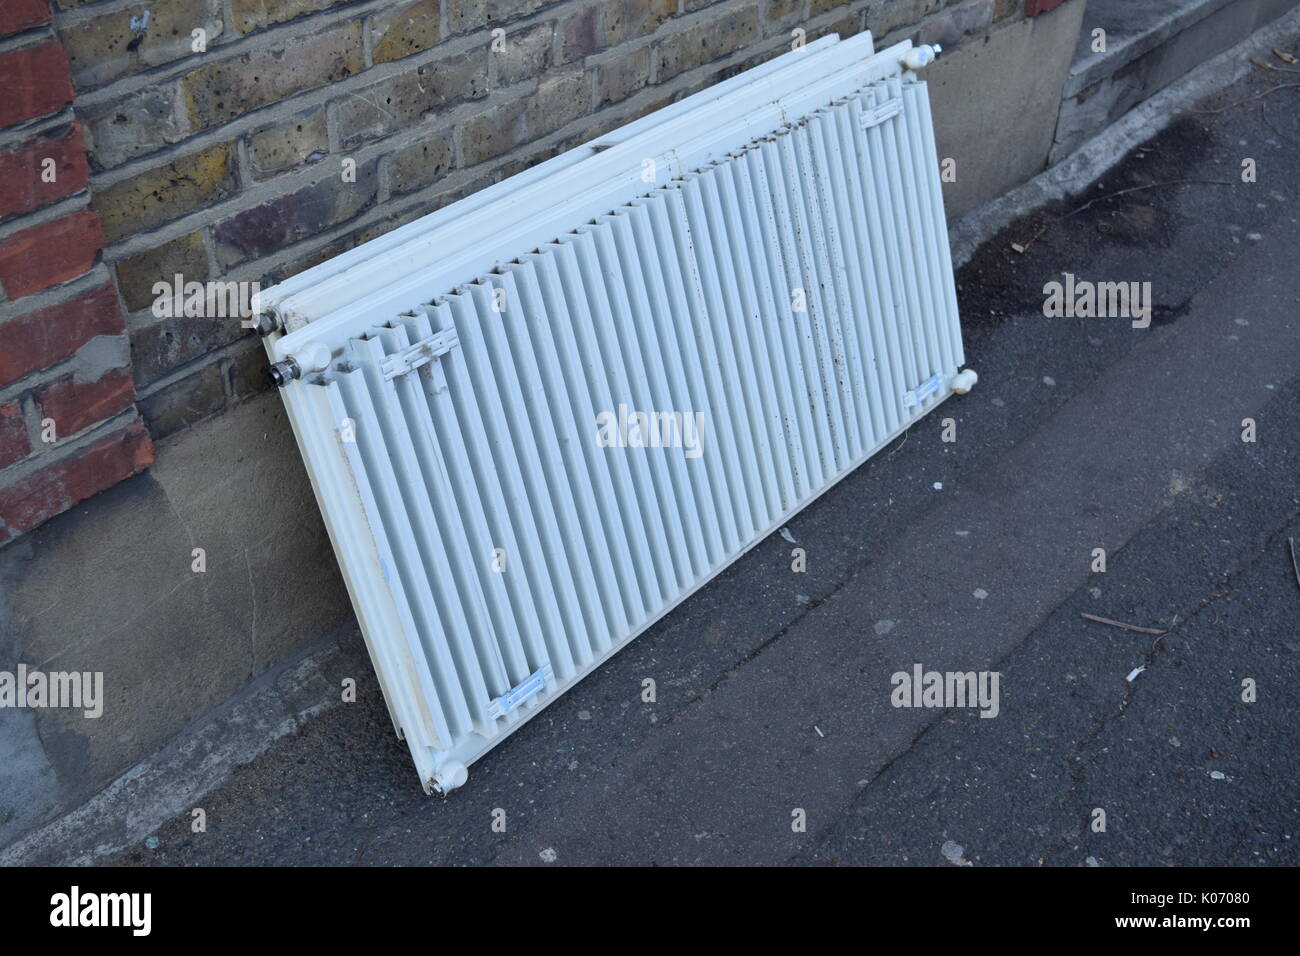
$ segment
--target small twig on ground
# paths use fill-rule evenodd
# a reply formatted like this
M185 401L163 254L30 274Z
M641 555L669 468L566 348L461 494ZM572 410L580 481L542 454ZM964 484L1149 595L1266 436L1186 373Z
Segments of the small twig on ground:
M1259 59L1252 59L1252 63L1256 66L1267 70L1290 73L1300 73L1300 70L1292 69L1281 67L1271 64Z
M1167 633L1167 631L1142 627L1094 615L1084 612L1080 612L1081 617L1097 622L1102 623L1135 632L1161 636Z
M1032 243L1043 236L1046 232L1048 227L1045 225L1034 235L1024 242L1011 244L1011 248L1016 252L1020 254L1024 254Z
M1135 192L1158 187L1185 184L1236 185L1232 182L1217 180L1181 179L1147 184L1131 187L1093 199L1059 218L1063 219L1068 218L1089 208L1094 204Z
M1282 89L1300 89L1300 83L1291 83L1275 86L1261 92L1218 108L1205 110L1190 110L1189 112L1208 115L1221 113L1233 108L1256 100Z
M1276 134L1284 140L1290 142L1294 142L1293 138L1281 130L1272 122L1267 113L1266 108L1266 103L1262 100L1260 103L1261 117L1264 123Z
M1288 542L1293 569L1298 587L1300 587L1300 566L1297 562L1294 539L1288 537Z
M892 458L902 448L906 441L909 433L904 431L902 438L892 450L887 454L887 458Z

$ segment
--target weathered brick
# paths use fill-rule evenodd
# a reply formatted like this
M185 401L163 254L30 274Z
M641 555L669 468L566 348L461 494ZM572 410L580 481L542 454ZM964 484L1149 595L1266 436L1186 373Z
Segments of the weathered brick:
M6 36L39 26L49 21L50 17L49 0L5 0L4 4L0 5L0 36Z
M1003 20L1016 14L1022 10L1024 6L1022 0L996 0L993 18L995 22Z
M389 181L391 190L394 195L406 194L427 187L445 176L454 164L452 149L452 137L448 131L439 131L433 133L426 139L394 152L389 158Z
M867 13L867 26L877 38L884 38L899 28L916 24L925 16L956 0L896 0L880 7L872 6Z
M560 63L566 64L585 57L601 48L598 26L599 6L592 6L561 20L557 27L561 39Z
M802 15L804 5L802 0L767 0L766 17L769 21L781 21ZM813 6L817 6L818 0L813 0ZM834 9L833 5L826 9Z
M529 15L562 1L560 0L486 0L486 19L494 24L506 22Z
M377 162L373 160L356 167L355 182L345 182L339 174L330 175L317 182L244 211L215 225L213 233L217 243L217 258L220 266L227 267L246 260L260 257L351 219L373 203L377 195Z
M151 466L155 460L153 444L142 423L135 422L116 434L0 490L0 542L6 541L37 526L81 501Z
M487 0L446 0L445 4L448 36L455 35L479 29L487 24Z
M441 38L439 5L438 0L417 0L411 3L377 13L371 20L372 59L375 64L390 62L426 50L437 44Z
M603 136L624 125L629 121L621 110L617 116L607 111L603 114L598 114L593 118L593 122L582 131L582 142L598 139ZM639 115L644 115L641 109L634 111Z
M507 35L502 49L492 54L497 70L497 84L504 86L535 79L550 66L552 57L554 25L548 22Z
M650 53L648 47L642 47L618 58L601 64L595 71L596 95L600 106L616 103L630 96L648 84Z
M739 50L759 38L759 11L756 4L728 10L720 15L665 38L657 44L656 51L658 66L657 78L660 82Z
M88 174L81 125L74 123L28 141L8 151L0 151L0 181L6 185L0 192L0 219L36 209L80 191L88 185Z
M298 258L290 260L264 276L263 285L268 287L323 262L424 215L433 210L427 203L417 207L350 231L307 253Z
M21 48L0 55L0 126L8 126L56 112L72 100L73 92L67 57L60 43L52 39L44 43Z
M86 209L15 233L0 243L0 284L11 299L17 299L84 274L92 267L104 242L98 217L92 210Z
M311 34L290 38L267 48L221 60L198 68L181 79L181 92L186 113L194 130L206 129L290 96L332 83L361 71L364 67L360 22L348 21Z
M670 90L659 97L641 102L624 118L610 116L603 125L605 128L599 132L608 132L632 120L646 116L674 103L688 95L690 90L686 87ZM593 131L592 135L601 135Z
M161 439L195 423L222 409L226 403L225 387L220 366L214 362L163 388L139 402L140 412L155 439Z
M0 405L0 469L24 458L32 451L26 423L20 405L13 402Z
M252 347L231 359L226 370L226 374L232 399L239 401L270 388L269 375L269 362L264 349L260 347Z
M528 104L525 98L501 104L470 117L462 125L460 134L463 163L467 167L503 154L528 140L527 119Z
M863 11L849 13L815 31L810 32L806 39L810 41L827 35L836 34L842 39L855 35L863 30ZM786 46L774 51L778 54L786 51Z
M236 179L233 144L221 143L129 178L93 193L93 203L102 218L105 238L109 242L150 229L230 195L236 190Z
M151 325L130 329L130 346L135 380L143 388L165 375L203 355L249 334L237 317L178 317L159 320Z
M487 26L498 26L561 3L563 0L447 0L447 36L461 34Z
M326 109L322 106L296 115L284 121L257 131L248 137L248 153L256 179L261 179L320 160L329 153L329 144Z
M183 283L208 281L209 275L208 259L201 233L196 231L156 247L119 260L114 265L118 286L128 311L132 312L151 307L155 300L154 285L162 280L173 284L176 275L181 275Z
M792 39L788 42L782 37L778 45L765 48L743 60L732 63L705 78L703 87L707 87L739 75L791 50ZM820 28L814 28L805 40L810 40L835 32L835 24Z
M324 246L309 252L298 258L289 260L268 273L264 281L264 285L278 284L286 279L335 257L360 243L352 238L358 233L349 233L328 243Z
M85 382L79 380L75 374L64 375L36 391L35 396L43 418L49 418L54 421L56 433L60 440L76 434L85 428L110 418L131 405L134 400L134 384L129 369L121 368L104 372L97 380Z
M116 294L110 282L67 302L52 305L0 323L0 387L16 381L29 373L49 366L71 356L88 341L98 336L112 336L122 333L124 325Z
M194 54L192 30L204 29L209 48L223 31L219 0L148 0L128 7L62 26L59 35L68 54L74 82L78 89L93 88L148 67L160 65Z
M538 146L531 142L523 145L510 160L493 170L494 181L499 182L516 175L560 154L572 145L577 145L578 141L585 141L595 135L589 129L584 129L580 137L574 137L572 142L564 141Z
M602 33L605 46L615 46L627 40L636 38L653 32L676 12L676 0L616 0L604 5Z
M502 104L468 119L461 126L461 144L463 163L468 167L495 157L556 130L588 112L590 108L590 80L584 72L574 72L545 79L531 97Z
M424 65L405 73L401 73L361 90L338 101L335 108L341 144L345 149L409 128L435 115L439 109L456 100L482 98L487 92L487 51L485 47Z
M1025 8L1026 16L1033 17L1051 11L1062 4L1065 0L1025 0Z
M153 152L180 141L189 135L188 125L180 115L177 83L145 87L130 93L115 101L92 106L78 106L78 114L86 125L88 150L92 167L96 170L112 169L130 160Z
M539 138L561 128L576 119L589 113L591 109L591 81L585 72L578 70L569 73L546 78L540 84L530 102L527 117L528 134L531 139Z
M274 25L290 21L302 16L345 4L359 2L359 0L231 0L232 22L240 34L247 34Z
M831 11L854 1L855 0L811 0L810 7L810 16L815 17ZM775 5L783 5L785 0L770 0Z
M985 30L991 24L994 10L994 0L975 0L946 11L928 21L919 31L918 39L921 44L939 44L945 47L950 47L958 43L964 36Z

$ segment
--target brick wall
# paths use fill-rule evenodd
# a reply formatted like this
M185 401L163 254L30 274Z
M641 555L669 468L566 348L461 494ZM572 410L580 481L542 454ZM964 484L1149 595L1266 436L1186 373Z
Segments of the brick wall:
M5 0L0 6L0 231L0 544L153 463L153 445L138 412L125 319L109 270L101 261L105 239L100 214L91 206L84 129L73 110L74 90L67 53L51 25L52 13L46 0Z
M0 125L9 127L0 142L0 456L0 543L149 464L159 441L264 389L265 362L259 345L237 318L167 317L155 310L155 282L256 281L264 287L604 132L789 49L796 29L807 39L870 28L882 42L912 37L949 46L999 20L1026 15L1020 0L414 0L52 0L5 0L0 20ZM40 178L51 159L58 178Z

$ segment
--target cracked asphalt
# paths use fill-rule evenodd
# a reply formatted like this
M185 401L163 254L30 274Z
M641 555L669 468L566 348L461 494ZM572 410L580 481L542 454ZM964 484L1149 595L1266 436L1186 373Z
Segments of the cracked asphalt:
M192 834L188 813L162 826L147 842L102 861L131 864L477 864L1294 865L1300 861L1296 789L1299 767L1300 591L1287 543L1300 533L1300 92L1288 89L1234 106L1277 82L1258 70L1189 114L1125 159L1086 194L1017 222L989 241L958 276L968 362L982 377L972 394L951 400L790 522L809 569L792 573L789 543L774 535L470 769L470 783L444 800L425 798L390 723L356 632L340 636L349 651L331 679L357 678L359 702L334 707L278 743L203 800L208 831ZM1143 331L1124 319L1044 318L1043 285L1067 272L1091 281L1151 281L1155 321ZM973 708L893 708L891 675L917 665L940 671L994 670L1000 674L999 715L983 720ZM1084 619L1083 612L1166 633L1157 636ZM957 442L941 442L941 420L956 420ZM1256 160L1257 181L1240 182L1244 158ZM644 678L656 680L657 701L641 701ZM1106 549L1106 571L1092 571L1094 548ZM1255 421L1256 442L1241 440L1245 418ZM504 810L505 832L492 830L495 810Z

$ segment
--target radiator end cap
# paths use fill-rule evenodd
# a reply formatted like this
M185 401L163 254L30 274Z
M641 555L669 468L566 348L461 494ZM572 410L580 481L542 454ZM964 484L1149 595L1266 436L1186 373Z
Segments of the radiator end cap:
M429 783L434 794L445 797L452 791L464 785L468 778L468 770L464 763L452 761L441 766Z
M939 44L931 45L923 44L912 48L903 56L902 65L909 70L918 71L933 63L943 50Z
M959 373L954 379L952 385L952 389L956 394L963 395L967 394L978 383L978 375L975 370L969 368Z

